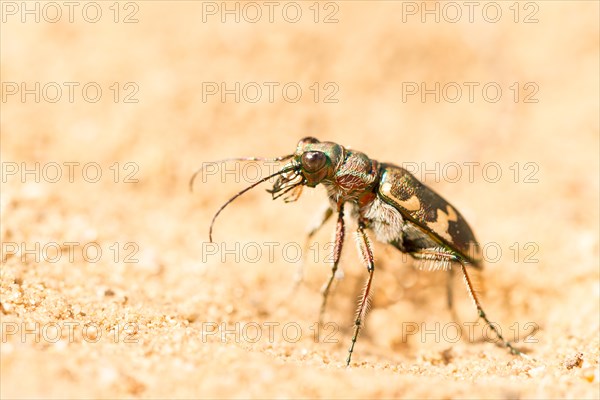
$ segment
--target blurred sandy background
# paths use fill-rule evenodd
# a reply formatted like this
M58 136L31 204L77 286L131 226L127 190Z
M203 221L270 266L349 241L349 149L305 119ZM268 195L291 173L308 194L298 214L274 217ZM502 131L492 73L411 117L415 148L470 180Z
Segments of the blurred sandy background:
M2 143L1 394L3 398L244 397L599 398L599 225L599 55L598 2L562 1L477 3L470 22L469 7L459 1L454 9L438 3L439 21L418 2L364 2L226 3L239 15L223 13L224 3L184 1L77 2L70 18L68 5L40 2L27 2L34 14L24 14L22 2L3 2L1 35ZM187 185L192 172L206 161L236 156L275 156L292 153L298 139L309 134L361 150L377 160L433 167L459 164L463 175L455 182L439 172L424 179L463 212L481 242L501 251L500 258L490 252L482 283L486 311L534 360L513 357L501 348L481 341L481 324L472 340L451 341L443 275L414 269L409 259L378 244L373 308L349 369L344 367L356 300L366 275L348 231L342 266L345 273L330 301L327 330L315 331L322 284L328 276L325 250L335 224L330 223L314 238L321 253L306 266L306 283L287 300L297 264L281 251L285 244L304 243L307 221L315 218L325 200L323 190L307 190L297 203L273 202L261 188L249 193L221 215L214 232L219 248L239 246L238 257L206 254L210 219L219 206L248 183L234 177L209 176L190 194ZM477 320L460 279L455 286L460 323ZM213 85L234 88L237 81L249 91L224 97L207 92ZM476 166L471 180L465 162L499 165L502 177ZM440 97L407 93L423 82L430 90L440 83ZM263 256L241 252L257 244ZM270 258L265 242L278 244ZM89 257L98 246L103 251L96 261ZM225 322L232 333L213 330ZM91 182L98 167L103 174L98 182ZM254 103L256 86L262 88L262 97ZM40 176L22 173L39 166ZM54 184L55 164L63 176ZM66 163L75 163L72 181ZM452 103L457 85L463 95ZM275 89L272 102L265 81ZM295 86L303 92L293 103ZM486 98L481 88L492 82Z

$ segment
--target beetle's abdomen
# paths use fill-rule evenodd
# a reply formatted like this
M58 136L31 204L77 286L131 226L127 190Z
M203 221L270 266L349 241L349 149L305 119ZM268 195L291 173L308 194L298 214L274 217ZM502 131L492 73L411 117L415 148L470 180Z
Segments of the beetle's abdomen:
M391 164L382 164L378 194L387 202L399 210L403 217L424 231L432 239L451 251L461 256L464 260L479 266L482 259L480 248L470 227L460 213L448 202L432 190L423 184L405 169Z

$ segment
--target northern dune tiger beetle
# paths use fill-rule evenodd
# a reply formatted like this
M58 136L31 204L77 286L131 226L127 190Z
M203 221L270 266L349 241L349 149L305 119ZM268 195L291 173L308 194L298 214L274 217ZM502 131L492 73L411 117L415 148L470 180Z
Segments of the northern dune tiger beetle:
M330 204L319 225L309 232L309 240L334 213L337 217L331 276L323 287L320 317L322 319L330 289L337 271L345 235L344 204L350 203L353 218L357 219L358 224L356 236L360 253L368 272L368 277L359 304L354 324L354 330L345 365L350 364L353 351L368 308L375 266L371 243L366 230L371 229L378 241L392 245L400 251L429 264L432 268L448 270L451 274L453 265L457 266L464 279L469 294L477 309L479 315L513 355L523 354L503 337L500 331L488 319L474 290L467 266L480 270L483 266L480 248L471 229L461 214L449 203L406 170L393 164L379 162L358 151L347 149L333 142L322 142L310 136L300 140L293 154L270 159L254 157L229 159L220 161L288 161L279 171L263 178L230 198L214 215L209 230L209 238L212 243L212 228L217 217L226 206L246 192L271 178L278 177L269 192L274 200L283 196L286 202L294 202L300 197L304 185L313 188L320 184L326 188ZM192 175L190 189L195 177L201 170ZM451 291L447 301L451 307Z

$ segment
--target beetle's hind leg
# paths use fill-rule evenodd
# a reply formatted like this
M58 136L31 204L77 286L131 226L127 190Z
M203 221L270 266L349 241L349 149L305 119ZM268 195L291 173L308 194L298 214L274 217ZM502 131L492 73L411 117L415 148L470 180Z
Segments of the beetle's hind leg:
M478 316L483 319L486 323L496 335L503 345L509 349L512 354L516 355L520 355L525 357L525 355L504 338L501 333L493 323L489 320L480 303L476 293L473 288L471 281L466 269L465 262L461 260L459 260L461 271L470 296L476 306L478 312Z
M447 271L446 292L446 298L447 306L452 318L456 322L458 322L458 316L454 307L454 282L455 272L452 264L459 261L455 254L449 252L442 248L428 248L424 249L420 249L410 254L418 261L417 268L422 269L437 270L442 269Z
M425 265L429 262L434 262L433 266L429 263L429 269L438 269L443 268L452 271L452 263L458 263L470 296L476 306L479 317L483 319L490 328L496 335L503 345L509 349L512 354L517 355L526 356L504 338L499 330L488 318L482 307L466 269L466 262L454 254L447 251L441 248L435 248L433 249L423 249L410 254L417 259L425 261ZM447 299L449 307L453 305L453 297L451 287L448 285L448 295ZM449 271L449 283L451 276ZM453 318L456 318L453 312ZM442 264L435 264L440 262Z
M424 248L410 253L417 261L417 266L419 269L438 270L444 270L448 271L452 269L452 262L459 261L458 257L454 254L441 247L433 247L431 248Z
M446 293L447 291L447 306L450 313L453 321L458 323L459 321L458 316L456 310L454 306L454 280L455 274L454 269L451 265L447 272Z

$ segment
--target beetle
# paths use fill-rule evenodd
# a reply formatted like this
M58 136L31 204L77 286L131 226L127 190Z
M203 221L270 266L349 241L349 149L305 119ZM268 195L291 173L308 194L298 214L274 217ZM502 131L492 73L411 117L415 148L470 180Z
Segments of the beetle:
M289 155L270 159L255 157L229 159L220 161L273 161L286 162L280 170L263 178L237 193L218 209L213 217L209 230L209 239L212 243L212 233L215 220L227 205L246 192L272 178L277 178L269 192L274 200L283 196L286 202L297 201L305 186L312 188L322 184L326 189L329 200L329 206L317 226L308 233L309 240L335 213L337 219L330 277L323 288L320 315L322 319L331 287L337 271L345 235L344 205L349 204L352 216L357 220L356 237L360 254L368 273L367 280L360 298L346 364L350 365L356 342L366 315L375 268L372 246L366 229L373 231L377 240L388 244L422 262L429 263L431 268L448 270L451 274L456 264L463 277L469 294L479 315L513 355L523 354L503 337L501 333L488 318L474 289L467 267L479 270L484 267L480 247L471 228L456 208L405 169L393 164L379 162L358 151L349 149L333 142L322 142L313 137L305 137L298 142L295 152ZM195 178L201 169L190 178L190 190ZM451 292L447 301L451 305Z

